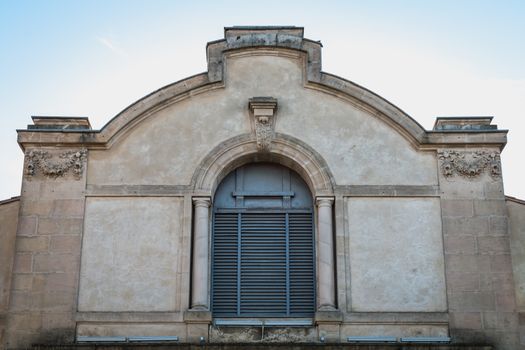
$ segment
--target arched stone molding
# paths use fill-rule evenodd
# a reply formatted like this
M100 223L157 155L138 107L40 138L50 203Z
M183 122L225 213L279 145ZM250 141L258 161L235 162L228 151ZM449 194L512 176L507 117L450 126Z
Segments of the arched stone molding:
M212 197L217 187L225 176L238 167L251 162L272 162L281 164L294 170L305 180L314 198L320 196L333 196L333 191L335 184L335 180L323 158L313 149L302 141L288 135L276 133L271 148L268 152L262 152L258 150L256 139L252 135L246 134L227 140L215 148L201 161L192 178L192 184L195 195Z
M304 66L304 87L335 96L366 110L372 115L382 120L393 128L409 141L415 149L435 150L460 144L462 147L474 145L487 145L498 146L501 150L506 142L506 130L493 130L489 132L465 132L427 131L411 117L392 103L360 85L332 74L321 71L321 43L304 38L303 27L234 27L225 29L225 39L209 42L207 46L208 71L187 78L158 89L127 107L99 130L83 129L64 132L63 128L55 128L49 125L44 128L32 127L26 130L18 130L18 141L23 150L29 146L81 146L91 149L108 149L141 123L161 110L177 102L217 89L223 89L226 85L224 74L227 60L233 56L268 55L275 56L300 57Z
M194 204L204 202L209 203L221 181L233 170L248 163L257 162L273 162L289 167L298 173L309 187L317 207L316 249L319 253L317 257L317 265L323 274L317 280L317 289L318 310L316 316L317 321L319 312L323 313L338 312L335 300L335 268L332 213L333 209L335 180L323 158L313 149L305 143L298 139L281 133L276 133L268 150L261 152L257 145L257 139L251 134L245 134L228 140L213 149L202 161L193 176L192 180ZM208 261L203 258L194 260L192 290L207 290L209 284L202 281L209 280ZM200 252L207 251L208 243L201 239L195 241L193 248L193 254L196 258ZM196 222L203 222L209 220L207 208L200 210L195 204L194 209L196 215L201 213ZM206 225L195 225L194 235L200 237L209 236ZM195 307L188 311L189 316L192 312L209 311L209 304L203 305L197 305L200 301L192 301ZM206 323L211 321L211 314L207 313Z

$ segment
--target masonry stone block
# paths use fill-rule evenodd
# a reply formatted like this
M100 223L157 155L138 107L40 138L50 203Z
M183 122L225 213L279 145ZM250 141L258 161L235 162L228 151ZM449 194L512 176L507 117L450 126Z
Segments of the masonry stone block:
M18 237L16 244L16 248L18 252L41 252L49 250L49 237L44 237Z
M512 257L508 254L503 254L499 255L495 255L490 257L490 271L495 272L508 272L512 265L511 258Z
M450 236L445 238L444 244L445 246L445 254L473 254L477 253L476 237L471 236Z
M510 254L510 249L509 240L508 236L495 236L497 237L489 236L482 236L477 238L479 253L484 254Z
M449 288L452 292L475 291L480 291L480 274L477 272L460 272L448 271L446 274L447 283Z
M478 311L483 311L496 310L495 297L493 293L487 292L460 292L456 293L449 294L449 307L451 311L469 311L473 312Z
M74 271L78 269L79 257L71 254L63 253L57 253L53 254L47 253L41 253L34 256L33 268L35 272L45 272L49 273L62 272L69 272Z
M16 255L15 253L13 272L16 273L28 273L32 272L33 258L32 254L28 253L17 253Z
M507 216L507 209L504 200L474 200L474 211L476 215L485 216Z
M474 213L473 200L459 200L447 199L441 201L442 215L445 217L472 217Z
M499 291L497 290L495 294L496 309L500 312L516 312L516 301L514 291Z
M486 217L443 217L443 231L445 235L485 235L489 233L489 219Z
M18 231L18 236L31 236L36 235L37 223L38 217L36 216L22 216L19 218Z
M83 219L79 218L40 218L38 225L38 234L47 235L51 235L55 234L59 235L68 234L80 234L82 231Z
M476 330L482 328L482 317L480 312L455 312L451 314L450 323L451 328L456 328L471 329Z
M490 234L493 235L508 235L508 218L505 216L491 216L490 219Z

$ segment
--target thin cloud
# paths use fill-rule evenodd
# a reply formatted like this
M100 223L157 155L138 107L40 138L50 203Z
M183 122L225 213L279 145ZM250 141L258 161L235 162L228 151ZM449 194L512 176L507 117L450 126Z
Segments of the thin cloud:
M99 43L100 43L104 46L110 50L114 53L120 56L128 58L128 54L124 51L115 45L110 39L103 37L98 37L97 39Z

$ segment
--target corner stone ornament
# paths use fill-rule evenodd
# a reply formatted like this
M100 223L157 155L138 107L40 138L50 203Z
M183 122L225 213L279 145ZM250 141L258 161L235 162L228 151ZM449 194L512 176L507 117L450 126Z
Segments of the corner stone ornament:
M455 174L469 178L475 178L488 169L490 177L499 178L501 174L500 156L499 152L493 151L487 151L481 150L470 152L463 152L451 150L438 151L438 158L441 162L441 169L444 176L449 177L454 176Z
M274 114L277 107L277 99L270 97L254 97L249 100L249 109L252 111L254 119L253 123L254 127L258 151L266 152L269 151L274 135L275 118Z
M87 155L87 149L81 149L76 151L72 150L61 153L57 156L53 156L50 152L41 150L31 150L26 153L27 161L26 174L30 176L35 176L40 173L48 177L55 178L64 176L71 172L76 179L80 179L82 175Z

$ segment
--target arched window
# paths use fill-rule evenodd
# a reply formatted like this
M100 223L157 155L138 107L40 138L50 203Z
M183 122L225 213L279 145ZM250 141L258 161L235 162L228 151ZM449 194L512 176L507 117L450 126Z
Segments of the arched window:
M297 173L281 165L266 163L255 163L239 167L223 179L216 192L213 209L212 260L212 310L214 317L308 317L313 316L315 308L315 258L314 249L312 196L307 186Z

